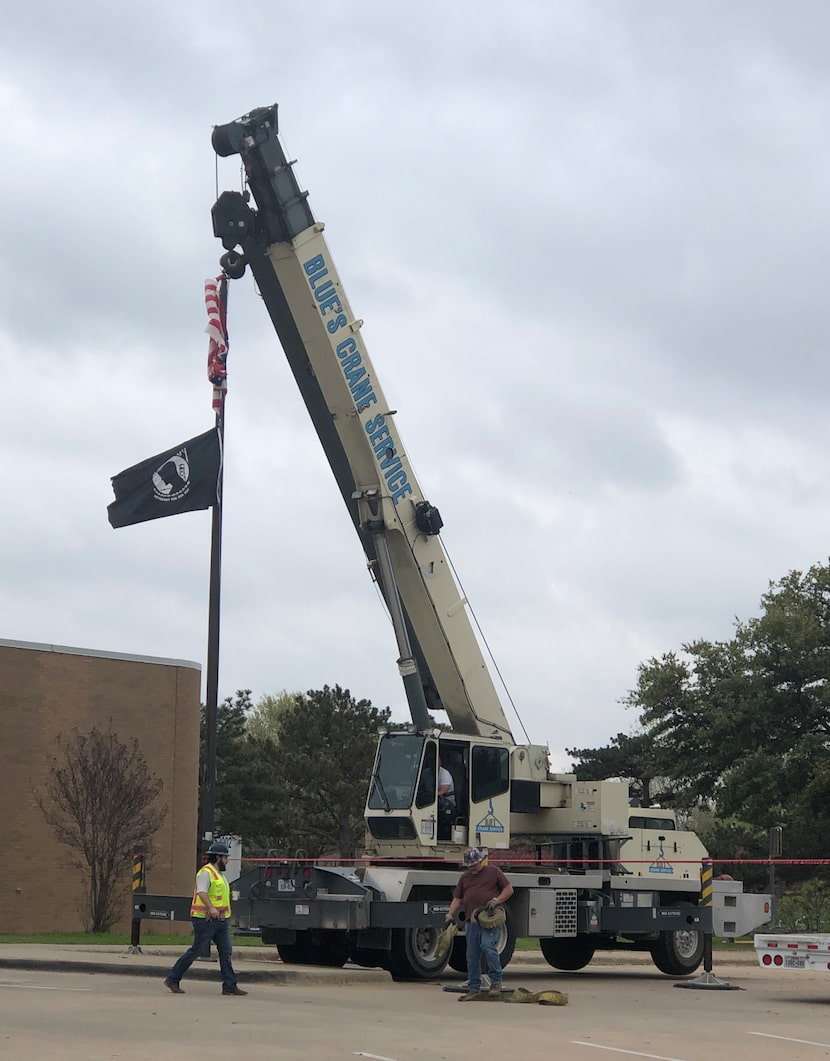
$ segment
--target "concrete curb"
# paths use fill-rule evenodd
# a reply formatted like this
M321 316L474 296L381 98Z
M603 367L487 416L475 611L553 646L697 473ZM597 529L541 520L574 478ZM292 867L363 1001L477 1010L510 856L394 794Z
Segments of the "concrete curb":
M142 954L130 954L122 947L27 944L0 944L0 968L34 971L79 972L94 974L119 974L164 979L178 956L187 948L185 939L181 947L142 947ZM350 966L339 968L284 965L271 950L258 951L247 948L235 948L234 966L241 983L342 985L380 983L393 983L388 971ZM652 966L651 958L646 952L598 952L589 967ZM713 970L758 964L753 947L736 952L716 951L713 956ZM541 955L536 951L515 953L510 966L557 975ZM187 979L219 981L218 961L196 961L188 972ZM463 975L447 969L440 980L463 980Z
M341 985L391 982L389 974L382 970L329 970L316 968L286 971L241 969L236 962L234 968L241 983L293 984L298 983ZM32 971L43 970L58 972L80 972L88 974L113 974L137 976L162 980L169 974L172 962L163 966L142 966L120 965L99 961L29 960L21 958L0 958L0 969L9 968ZM189 980L210 980L220 983L218 964L210 968L193 965L186 975Z
M142 954L130 954L122 947L53 946L36 944L0 944L0 969L41 970L129 975L163 979L167 976L175 960L186 948L186 939L181 947L143 948ZM360 984L389 982L390 978L386 971L353 967L339 968L285 966L270 952L253 958L240 952L241 948L234 952L234 968L240 980L249 983L287 984L292 983L337 984ZM197 960L186 974L188 979L211 980L219 981L219 966L216 960L205 962Z

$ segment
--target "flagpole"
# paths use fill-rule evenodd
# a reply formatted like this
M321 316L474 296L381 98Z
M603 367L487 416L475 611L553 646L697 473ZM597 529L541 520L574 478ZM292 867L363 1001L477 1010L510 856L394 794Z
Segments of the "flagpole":
M209 588L208 641L207 651L205 745L205 763L202 781L202 815L201 840L209 845L213 838L215 825L218 695L219 648L220 636L220 604L222 537L222 485L223 473L221 469L218 481L218 499L212 510ZM216 423L221 445L224 450L224 418L223 411L216 414Z
M201 781L200 801L199 854L201 855L214 838L215 824L217 761L218 687L220 630L220 607L223 499L225 391L222 387L218 401L214 387L215 422L220 442L220 468L217 483L217 498L212 510L209 591L208 631L205 718L205 758ZM219 285L219 321L227 351L226 317L228 282L224 275Z

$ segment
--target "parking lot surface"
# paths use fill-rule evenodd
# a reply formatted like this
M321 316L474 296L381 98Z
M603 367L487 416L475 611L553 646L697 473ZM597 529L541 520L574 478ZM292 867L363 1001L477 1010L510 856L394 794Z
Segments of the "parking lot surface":
M145 967L77 956L55 969L53 960L17 962L9 949L0 946L0 1058L23 1059L204 1059L236 1057L325 1061L360 1057L386 1061L486 1058L571 1061L650 1058L660 1061L708 1061L715 1057L785 1061L830 1057L830 973L772 973L745 961L715 971L736 990L682 990L647 964L594 966L575 974L556 973L535 961L516 962L507 969L505 985L537 990L553 987L570 995L567 1007L462 1002L436 984L395 984L383 973L358 970L299 970L247 960L240 963L240 982L251 991L247 998L221 998L217 967L207 962L182 983L188 994L175 997L165 990L158 974L168 956L144 956Z

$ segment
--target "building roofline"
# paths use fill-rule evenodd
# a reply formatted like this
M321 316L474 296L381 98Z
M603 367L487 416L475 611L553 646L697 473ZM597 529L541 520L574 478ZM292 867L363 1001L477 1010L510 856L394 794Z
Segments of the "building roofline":
M192 661L140 655L121 652L111 652L100 650L41 643L0 639L0 648L11 648L61 654L75 655L176 667L182 667L196 670L200 672L202 668L200 663Z

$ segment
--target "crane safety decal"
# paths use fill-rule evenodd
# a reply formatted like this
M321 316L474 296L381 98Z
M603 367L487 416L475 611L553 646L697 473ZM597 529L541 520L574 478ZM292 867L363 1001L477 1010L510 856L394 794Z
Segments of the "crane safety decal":
M487 813L484 818L475 825L475 833L487 832L494 833L504 833L504 826L497 818L495 814L492 799L490 799Z
M658 857L655 861L649 865L648 870L649 874L673 874L673 868L672 864L668 862L665 855L662 837L659 841Z

